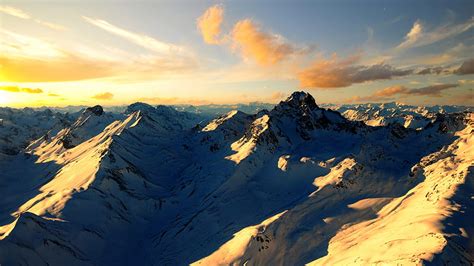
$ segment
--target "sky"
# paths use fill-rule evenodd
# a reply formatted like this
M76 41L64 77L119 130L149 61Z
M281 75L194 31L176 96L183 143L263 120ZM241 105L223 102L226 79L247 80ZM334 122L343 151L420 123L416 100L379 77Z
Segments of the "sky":
M67 0L59 1L14 1L2 0L0 6L0 106L21 107L83 105L123 105L139 101L154 104L224 104L258 102L276 103L298 89L312 93L318 103L334 103L397 102L418 105L453 104L474 106L474 0L430 1L340 1L281 1L116 1Z

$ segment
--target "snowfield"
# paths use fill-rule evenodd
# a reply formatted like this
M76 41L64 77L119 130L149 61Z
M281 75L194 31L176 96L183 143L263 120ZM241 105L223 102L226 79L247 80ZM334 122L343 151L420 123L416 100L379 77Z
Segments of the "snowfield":
M375 105L332 106L328 109L321 108L309 93L296 92L270 110L258 110L251 114L234 110L209 120L210 115L189 107L176 108L135 103L122 112L108 112L98 105L73 114L33 110L0 109L0 251L0 265L330 265L472 265L474 261L474 113L467 107L414 107L394 103Z

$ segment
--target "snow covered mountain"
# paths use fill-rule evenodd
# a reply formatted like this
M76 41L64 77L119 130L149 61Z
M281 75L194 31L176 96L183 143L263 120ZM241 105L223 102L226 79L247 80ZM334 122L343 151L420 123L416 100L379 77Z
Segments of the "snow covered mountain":
M3 154L8 154L12 155L17 153L28 145L30 141L38 138L44 135L55 135L60 130L68 126L76 119L76 115L73 114L54 112L49 109L38 111L30 108L16 109L2 107L0 110L0 157Z
M210 121L198 113L181 112L166 106L153 107L142 103L131 104L123 114L107 113L99 106L88 108L63 128L41 136L19 153L6 154L0 158L0 192L3 196L0 206L0 264L69 265L187 265L241 265L311 265L421 264L470 264L474 262L473 221L474 114L470 112L434 114L427 122L414 127L391 123L370 127L365 119L350 119L336 111L319 107L312 96L303 92L296 92L270 110L262 110L254 114L231 111Z
M420 129L427 125L428 123L433 122L438 114L469 112L473 111L472 107L464 106L414 106L393 102L389 103L373 104L374 103L351 105L328 105L327 107L339 112L345 117L350 120L358 121L362 121L368 125L373 126L383 126L392 123L398 123L407 128Z

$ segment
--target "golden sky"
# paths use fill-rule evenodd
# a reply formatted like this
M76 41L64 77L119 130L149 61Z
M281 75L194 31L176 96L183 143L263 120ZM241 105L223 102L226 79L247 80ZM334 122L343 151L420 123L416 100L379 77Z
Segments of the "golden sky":
M189 104L267 102L277 102L294 91L304 89L313 94L318 102L345 103L399 101L412 104L456 104L473 105L474 41L473 37L474 18L467 10L474 5L470 2L435 4L423 12L419 12L407 3L388 5L384 3L367 5L359 15L363 3L345 5L283 1L270 6L259 1L249 3L225 2L118 2L102 1L82 3L74 1L57 2L5 1L0 6L0 106L27 106L104 105L120 105L140 101L156 104Z

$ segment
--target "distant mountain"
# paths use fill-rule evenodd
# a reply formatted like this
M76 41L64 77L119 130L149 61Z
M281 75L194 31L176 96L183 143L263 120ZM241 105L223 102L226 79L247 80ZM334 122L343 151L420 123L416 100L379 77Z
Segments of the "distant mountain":
M49 109L38 111L30 108L18 109L0 107L0 155L5 154L13 155L18 153L29 144L29 142L44 135L54 135L63 128L69 126L76 119L77 114L62 113L54 112Z
M122 113L108 112L99 106L91 107L71 117L61 129L51 130L56 124L48 121L48 127L27 148L0 157L0 210L0 264L65 265L230 265L311 265L424 264L469 264L473 262L473 221L474 113L461 109L457 112L417 111L397 105L346 107L338 110L322 108L309 93L296 92L272 108L253 109L250 113L230 109L211 119L206 111L183 112L168 106L152 106L142 103L131 104ZM387 121L413 114L428 119L416 126L406 126L406 120L396 123L386 122L371 126L375 111ZM16 122L15 127L22 128L25 124ZM23 116L38 116L36 111ZM358 112L353 117L347 111Z
M465 112L472 112L474 108L467 106L430 106L426 107L414 106L393 102L388 103L374 104L338 105L328 105L328 107L339 112L348 119L356 121L362 121L368 125L373 126L378 126L387 125L391 123L398 123L408 128L420 129L435 119L437 114L441 114Z
M245 103L232 104L212 104L193 106L195 105L168 105L179 111L192 113L199 114L203 116L210 117L214 118L215 116L222 115L230 111L237 110L250 114L254 114L266 109L269 110L273 108L275 104L255 102L244 104ZM67 106L65 107L42 107L36 108L33 110L42 111L48 109L56 112L67 113L65 112L71 113L80 112L87 108L87 106ZM124 113L128 106L107 106L102 108L107 112L116 113Z
M231 111L236 110L249 114L255 114L263 110L269 110L273 108L276 104L254 102L256 103L240 104L213 104L196 106L188 105L178 105L172 106L179 111L194 113L206 116L214 117L218 115L222 115Z

